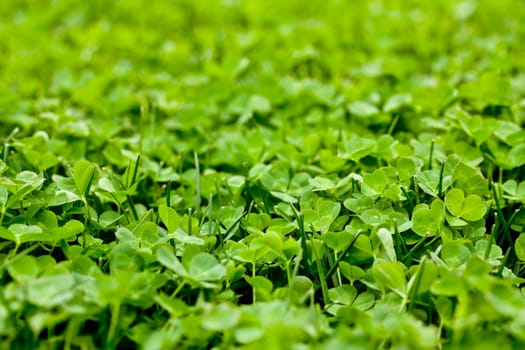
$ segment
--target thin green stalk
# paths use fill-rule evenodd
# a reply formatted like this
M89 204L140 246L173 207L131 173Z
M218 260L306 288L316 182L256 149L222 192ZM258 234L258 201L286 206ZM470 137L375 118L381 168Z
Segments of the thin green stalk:
M86 247L86 241L88 224L89 226L90 224L91 219L90 214L89 207L87 204L87 202L84 202L84 203L86 210L85 216L84 219L84 228L85 228L82 232L82 244L81 246L84 250Z
M290 286L291 286L292 282L292 275L290 270L290 266L291 260L287 260L285 263L285 268L287 279L287 285Z
M247 180L245 185L247 190L250 194L251 197L255 200L258 194L262 202L263 206L263 207L258 206L265 211L266 214L271 214L270 209L270 205L268 202L267 197L262 191L260 186L255 182L254 182Z
M352 238L350 242L349 242L347 246L337 258L336 260L329 270L326 275L326 278L330 278L337 269L339 264L346 256L350 250L353 246L359 236L360 236L361 232L359 230Z
M234 221L226 231L224 235L225 236L225 240L229 240L233 235L234 234L233 229L239 224L243 217L244 217L245 213L241 214L238 219Z
M415 176L413 176L411 177L414 190L414 192L416 200L416 204L418 204L420 203L419 192L418 185L417 185Z
M292 221L288 215L278 206L277 205L273 207L275 208L274 209L275 213L279 215L288 222L290 222Z
M438 197L442 197L443 187L443 180L445 164L444 161L441 166L439 177L438 192Z
M394 236L395 240L394 240L396 247L396 253L397 251L399 256L400 255L402 250L402 254L406 254L408 251L406 244L400 232L399 231L397 224L394 220L393 222L394 230Z
M167 195L166 200L166 205L167 207L171 207L171 196L172 186L172 182L170 179L167 184L167 188L166 191Z
M501 208L494 184L492 184L492 191L496 207L497 213L499 214L498 217L502 226L504 227L506 226L506 222Z
M292 292L294 288L295 282L295 278L298 274L299 268L300 267L303 256L302 252L300 252L296 257L294 260L295 262L294 268L292 274L289 278L289 293L288 297L290 302L292 301Z
M4 142L3 157L3 162L6 163L7 163L7 158L10 145L10 143L13 138L19 131L20 130L19 127L15 127L12 131L6 138Z
M3 223L4 217L6 213L5 202L4 205L2 207L0 215L0 226Z
M120 302L116 302L111 305L111 317L109 329L106 342L110 348L113 344L116 333L117 330L120 317L120 312L121 304Z
M192 215L193 213L191 208L188 208L188 234L191 235L192 235Z
M126 195L126 200L127 198L128 205L135 221L139 220L139 217L137 212L133 201L130 195Z
M71 350L71 346L76 335L78 334L79 322L78 318L74 317L72 317L66 328L64 338L64 350Z
M497 218L499 218L501 226L504 228L506 228L508 223L507 222L504 217L499 201L498 196L497 197L495 186L492 186L492 190L496 207L497 213L498 213ZM508 229L505 229L503 233L505 238L506 238L508 244L512 247L513 245L513 241L508 230Z
M153 214L153 210L151 209L149 209L140 219L137 223L132 231L134 234L138 228L146 221L149 216Z
M196 174L196 209L195 211L197 215L200 213L201 199L201 190L200 171L200 167L199 160L197 152L194 152L194 158Z
M252 301L255 305L256 299L256 290L255 286L252 285ZM256 275L256 265L255 261L252 261L252 277L253 279Z
M129 224L131 221L129 220L128 213L124 210L122 208L122 204L117 198L114 193L109 193L109 194L113 199L114 200L116 205L117 205L117 212L120 216L121 215L123 214Z
M411 257L413 252L419 248L419 247L425 243L425 237L421 239L410 249L410 251L403 257L403 261L404 261L409 257Z
M415 275L413 284L410 287L406 295L403 305L406 305L407 300L409 300L408 311L410 312L412 311L414 307L417 294L418 291L420 286L422 277L424 270L424 265L426 261L426 256L423 256L421 260Z
M296 218L298 225L298 231L301 241L302 257L308 262L310 259L307 248L307 239L306 234L304 228L304 215L301 211L301 213L297 212L297 211L294 206L290 204Z
M91 216L90 209L87 198L89 194L95 174L95 167L93 167L84 193L82 195L82 201L85 207L85 211L86 211L85 215L84 226L85 228L82 233L83 242L82 243L83 250L86 246L86 237L87 231L92 232L91 227Z
M208 204L206 212L206 215L203 215L202 219L200 224L202 225L204 222L205 218L206 218L208 223L209 223L211 229L212 218L213 200L213 194L210 193L208 200ZM210 236L212 233L210 230L209 232Z
M128 189L134 185L136 181L138 173L139 166L141 158L140 154L138 154L135 162L131 177L131 180L129 177L129 170L128 172L127 187Z
M177 287L171 295L170 297L173 298L179 293L186 284L186 282L184 279Z
M90 176L86 186L85 192L82 194L86 200L89 195L91 189L92 183L94 179L95 173L95 167L92 167L91 170Z
M502 228L502 230L505 236L511 241L512 241L512 237L511 239L509 230L518 212L520 212L520 208L517 209L516 208L510 218L506 221L506 225Z
M339 286L342 284L342 280L341 273L339 268L337 268L334 273L335 273L335 275L332 279L333 282L335 286ZM339 255L337 251L334 251L334 256L335 260L334 265L337 264L338 264L339 259ZM333 259L330 259L330 263L332 260ZM331 266L330 270L332 268ZM330 278L329 276L328 278Z
M405 188L402 186L400 186L401 190L406 198L410 206L408 209L409 209L409 212L412 212L415 205L412 199L409 195Z
M387 132L388 135L392 135L393 132L400 118L400 115L396 113L389 126Z
M320 282L323 299L324 305L328 304L329 300L328 293L328 288L326 280L326 276L324 270L324 268L321 263L321 258L315 244L313 237L313 231L314 233L313 227L311 227L312 231L312 237L311 241L312 251L314 255L315 261L319 275L319 282Z
M498 270L496 275L499 277L502 277L503 269L507 266L507 262L509 258L511 249L511 247L509 247L506 251L503 258L499 269Z
M495 240L495 236L497 235L497 226L498 222L496 219L494 223L492 226L491 233L489 237L489 241L485 252L484 258L487 259L490 255L492 244ZM495 213L495 216L497 216L497 213Z
M431 141L431 142L429 158L428 165L428 170L430 170L432 169L432 165L434 149L434 140Z
M130 160L130 165L128 166L128 170L126 173L126 189L129 190L135 183L137 179L138 173L139 164L141 159L140 154L137 157L133 167L133 169L131 169L131 162ZM139 220L138 214L135 207L134 202L129 194L126 194L126 198L129 206L129 208L135 220L135 221ZM129 217L128 220L129 222Z

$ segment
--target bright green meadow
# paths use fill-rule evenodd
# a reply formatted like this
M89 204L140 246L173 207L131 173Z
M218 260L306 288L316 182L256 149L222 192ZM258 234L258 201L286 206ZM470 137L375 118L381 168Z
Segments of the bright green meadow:
M417 1L413 0L250 0L2 0L0 12L0 349L293 349L348 350L387 349L525 349L525 13L525 2L514 0Z

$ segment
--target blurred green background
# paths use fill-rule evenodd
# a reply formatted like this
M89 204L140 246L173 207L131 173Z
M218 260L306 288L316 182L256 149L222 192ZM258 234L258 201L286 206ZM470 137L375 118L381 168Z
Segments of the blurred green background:
M340 0L286 1L249 1L233 0L169 1L151 0L81 1L61 0L25 1L2 1L0 8L0 80L2 95L16 89L18 97L54 94L64 85L79 83L81 89L90 84L112 85L96 81L102 79L111 80L125 75L134 90L154 86L155 75L168 74L177 79L197 75L214 80L231 78L231 72L239 68L239 58L247 58L251 64L248 76L255 79L273 75L308 75L340 85L357 74L371 75L390 74L399 79L416 74L459 79L451 74L467 74L491 68L501 71L523 70L522 54L525 30L525 7L523 2L514 0L450 1L344 1Z

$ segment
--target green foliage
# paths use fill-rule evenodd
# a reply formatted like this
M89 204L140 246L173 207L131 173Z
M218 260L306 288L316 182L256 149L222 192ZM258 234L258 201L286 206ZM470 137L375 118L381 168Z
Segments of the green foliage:
M522 288L525 278L525 122L524 7L511 0L449 1L237 1L233 0L25 1L2 1L0 17L0 347L16 349L282 349L525 349L525 303Z

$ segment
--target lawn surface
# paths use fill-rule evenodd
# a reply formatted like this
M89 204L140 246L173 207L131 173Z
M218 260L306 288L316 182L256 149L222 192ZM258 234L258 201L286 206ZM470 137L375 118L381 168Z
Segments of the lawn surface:
M369 1L107 0L3 0L0 15L0 349L501 349L525 348L525 239L525 4L516 0L445 1L379 0Z

